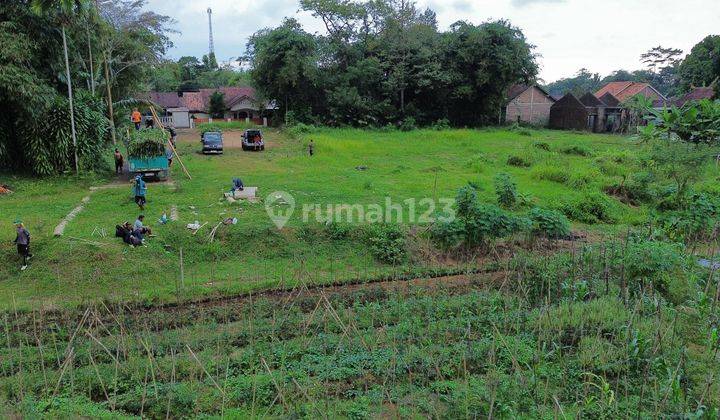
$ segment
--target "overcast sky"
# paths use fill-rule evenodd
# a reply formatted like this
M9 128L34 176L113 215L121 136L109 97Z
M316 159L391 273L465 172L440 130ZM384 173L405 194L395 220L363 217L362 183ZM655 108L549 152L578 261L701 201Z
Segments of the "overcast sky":
M604 75L619 68L634 70L642 67L639 58L640 54L657 45L683 49L687 54L693 45L709 34L720 34L720 0L416 0L420 8L430 7L437 13L441 31L460 19L477 24L490 19L504 18L521 28L530 42L535 45L541 67L540 77L547 82L573 75L582 67ZM298 0L171 0L149 0L148 8L162 14L169 15L177 21L176 29L181 32L172 37L175 46L168 54L174 59L186 54L200 57L208 52L208 26L206 8L212 7L216 55L220 62L231 60L243 54L248 36L261 28L278 26L285 16L297 17L309 32L323 31L322 23L304 13L298 13Z

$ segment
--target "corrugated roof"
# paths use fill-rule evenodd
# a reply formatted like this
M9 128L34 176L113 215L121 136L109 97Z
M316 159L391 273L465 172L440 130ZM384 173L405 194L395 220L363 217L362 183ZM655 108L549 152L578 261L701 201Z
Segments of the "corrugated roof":
M507 95L507 102L511 101L516 98L531 87L534 87L541 91L542 93L555 102L556 99L552 96L542 87L538 85L514 84L508 88Z
M713 87L698 87L700 88L695 88L691 91L687 93L676 101L675 100L675 105L682 106L691 101L696 101L704 99L712 99L716 96Z

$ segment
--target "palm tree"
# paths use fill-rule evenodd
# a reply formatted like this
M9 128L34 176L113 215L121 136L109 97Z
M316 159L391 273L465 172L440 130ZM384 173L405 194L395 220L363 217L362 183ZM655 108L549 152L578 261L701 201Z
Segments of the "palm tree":
M66 73L70 113L71 127L74 155L75 172L79 174L79 168L77 146L77 138L74 114L73 93L69 61L66 32L65 28L69 24L71 19L74 14L79 13L87 9L90 4L90 0L32 0L32 8L39 14L52 13L58 17L61 25Z

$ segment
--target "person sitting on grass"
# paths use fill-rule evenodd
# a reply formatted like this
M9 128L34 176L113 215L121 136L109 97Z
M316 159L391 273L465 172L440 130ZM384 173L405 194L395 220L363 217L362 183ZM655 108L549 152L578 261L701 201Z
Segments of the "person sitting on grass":
M120 225L116 225L116 236L122 238L124 243L126 243L132 247L142 245L142 240L135 235L133 231L132 225L127 221Z
M26 270L28 265L28 261L33 255L29 252L30 238L30 234L23 224L20 220L15 220L16 230L16 239L13 241L16 243L17 247L18 254L22 256L23 262L22 261L21 271Z
M134 182L133 191L135 198L136 203L139 207L141 211L144 211L144 207L146 203L146 194L147 188L145 183L142 178L142 175L136 175Z
M152 230L148 227L144 226L143 222L145 217L141 214L134 223L133 230L133 234L143 240L145 235L152 236Z

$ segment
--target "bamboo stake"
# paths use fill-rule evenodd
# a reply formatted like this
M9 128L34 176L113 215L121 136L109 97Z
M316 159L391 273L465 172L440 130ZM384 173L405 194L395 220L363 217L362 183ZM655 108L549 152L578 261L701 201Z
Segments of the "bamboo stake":
M168 144L176 157L187 177L192 180L191 176L184 164L180 156L170 140L168 138ZM151 105L150 109L154 119L155 119L163 132L163 133L167 133L155 110Z

